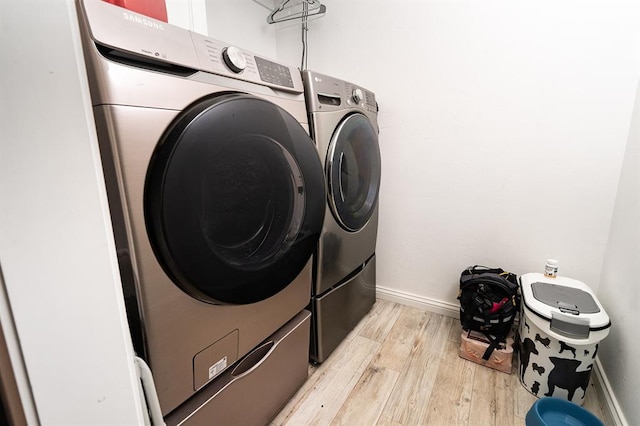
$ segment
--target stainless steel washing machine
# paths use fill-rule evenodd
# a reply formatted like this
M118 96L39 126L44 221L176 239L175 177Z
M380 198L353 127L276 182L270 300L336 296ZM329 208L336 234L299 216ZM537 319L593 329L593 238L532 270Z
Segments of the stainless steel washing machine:
M146 360L152 370L163 416L173 411L295 317L308 305L312 272L311 255L316 246L323 221L325 193L322 167L314 144L308 134L302 81L298 71L210 38L139 15L99 0L78 1L81 34L128 314L136 351ZM243 375L247 372L250 359L243 362Z
M381 179L381 161L378 140L377 105L374 93L352 83L311 71L302 72L311 131L324 167L327 191L327 198L325 220L315 258L311 307L312 313L312 337L310 349L310 358L318 363L324 361L335 348L371 308L375 300L375 253L378 223L378 197Z

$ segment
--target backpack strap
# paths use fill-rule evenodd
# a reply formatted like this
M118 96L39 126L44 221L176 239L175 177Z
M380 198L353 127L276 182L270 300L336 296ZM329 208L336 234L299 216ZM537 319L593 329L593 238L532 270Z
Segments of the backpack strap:
M465 269L462 273L462 275L471 275L480 274L491 273L499 275L505 272L502 268L492 268L480 265L473 265L475 266L470 266Z
M505 337L501 336L497 336L493 337L487 333L485 333L485 336L489 339L490 343L488 347L484 353L482 359L486 361L488 361L489 360L491 355L495 349L497 349L501 342L505 341Z

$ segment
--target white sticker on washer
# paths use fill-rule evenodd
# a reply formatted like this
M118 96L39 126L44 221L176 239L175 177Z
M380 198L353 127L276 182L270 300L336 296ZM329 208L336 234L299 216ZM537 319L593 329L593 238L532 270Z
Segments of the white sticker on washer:
M227 358L226 356L224 357L209 368L209 379L211 379L218 375L221 372L227 367Z

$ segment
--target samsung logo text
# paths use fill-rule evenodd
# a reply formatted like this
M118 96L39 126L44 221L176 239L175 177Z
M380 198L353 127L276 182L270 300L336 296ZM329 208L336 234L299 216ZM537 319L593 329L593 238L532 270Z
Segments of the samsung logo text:
M130 21L152 28L159 30L165 30L164 25L146 18L125 12L123 12L124 19Z

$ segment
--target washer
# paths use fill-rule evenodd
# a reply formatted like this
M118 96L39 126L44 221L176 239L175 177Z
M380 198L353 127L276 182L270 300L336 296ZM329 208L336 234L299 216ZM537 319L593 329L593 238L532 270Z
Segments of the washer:
M299 72L233 46L143 16L101 1L89 0L78 2L81 34L128 315L136 351L151 366L163 415L167 415L308 306L312 273L311 253L315 250L323 221L325 195L321 163L308 132L302 81Z
M378 198L381 176L381 161L378 140L377 105L374 93L354 84L311 71L302 71L310 126L325 172L327 195L325 220L315 258L311 308L312 312L312 339L310 347L310 356L313 361L323 362L335 348L371 308L376 299L375 282L375 253L378 223Z

